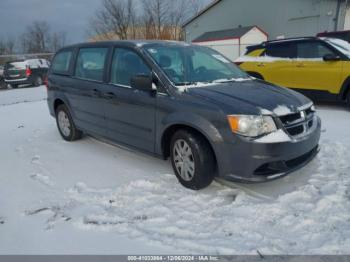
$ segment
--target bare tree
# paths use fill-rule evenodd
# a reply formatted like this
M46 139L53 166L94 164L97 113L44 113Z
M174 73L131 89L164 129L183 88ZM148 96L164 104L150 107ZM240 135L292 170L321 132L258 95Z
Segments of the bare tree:
M65 46L66 42L66 32L55 32L51 34L50 41L50 51L55 52L61 48Z
M164 39L179 40L182 36L182 31L181 26L187 19L198 12L201 7L202 0L142 0L138 7L142 7L142 12L138 12L134 4L133 0L102 0L102 6L90 20L90 26L91 30L90 35L92 34L94 40L111 40L115 38L122 39L134 39L138 38L153 39Z
M103 0L101 9L96 11L94 16L90 22L90 26L93 32L94 33L107 39L112 39L115 35L120 39L128 39L128 34L131 30L132 34L135 34L136 12L133 0Z
M4 55L13 54L15 51L15 39L11 37L6 37L8 38L0 39L0 55Z
M144 14L143 13L144 19L143 17L146 32L151 35L155 38L158 39L162 39L163 32L163 28L164 30L166 24L168 24L168 13L169 1L167 0L143 0L143 4Z
M22 47L25 52L31 53L40 52L44 52L48 51L49 35L49 26L47 22L43 21L36 21L31 24L32 25L27 26L25 33L21 36Z
M27 27L25 33L22 34L21 38L22 51L26 53L32 53L53 52L60 48L64 46L66 41L66 33L62 32L51 32L50 27L46 21L35 21Z

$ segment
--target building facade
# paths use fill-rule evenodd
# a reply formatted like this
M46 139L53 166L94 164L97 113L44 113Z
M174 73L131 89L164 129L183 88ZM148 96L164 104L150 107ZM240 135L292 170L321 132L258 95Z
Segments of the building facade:
M274 39L304 36L315 36L318 32L331 31L350 30L350 14L349 10L350 0L216 0L196 16L191 19L183 25L186 42L191 42L204 33L209 31L222 30L242 26L257 25L269 34L269 40Z

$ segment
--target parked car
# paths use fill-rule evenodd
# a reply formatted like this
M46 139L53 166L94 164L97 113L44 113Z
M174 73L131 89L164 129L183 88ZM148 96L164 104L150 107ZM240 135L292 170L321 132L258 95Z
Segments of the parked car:
M297 38L265 42L259 45L248 47L246 55L237 59L236 62L240 67L254 77L265 80L274 84L294 89L303 93L311 98L318 100L345 101L350 105L350 44L343 40L331 38L324 38L309 37L305 38Z
M350 30L345 30L347 31L339 31L325 32L319 33L318 32L317 37L321 37L336 38L341 39L345 41L350 42Z
M310 100L297 92L253 79L226 58L210 48L174 42L151 41L147 42L129 41L115 42L87 43L64 48L55 55L48 76L48 105L51 115L55 117L60 135L67 141L78 140L85 133L137 149L165 159L170 158L176 176L182 185L188 188L197 190L207 187L217 176L231 181L252 182L265 182L282 177L302 167L314 158L318 151L321 123Z
M7 85L6 85L3 74L4 72L4 66L0 65L0 89L5 89Z
M16 88L20 85L25 85L38 86L42 85L44 80L47 75L48 69L50 65L49 61L45 59L29 59L25 60L18 60L5 63L4 73L5 83L10 84L12 88Z

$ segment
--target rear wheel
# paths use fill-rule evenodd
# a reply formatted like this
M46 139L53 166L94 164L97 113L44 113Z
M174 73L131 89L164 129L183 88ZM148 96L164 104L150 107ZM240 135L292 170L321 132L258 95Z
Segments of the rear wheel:
M346 98L346 102L349 109L350 109L350 90L348 90Z
M58 129L60 133L64 140L69 141L74 141L82 138L82 132L76 128L73 121L70 113L66 105L62 104L57 107L56 112L56 120Z
M184 187L194 190L200 190L210 185L214 178L216 168L214 155L208 142L201 136L186 130L179 130L173 135L171 142L170 151L172 165L177 178Z
M7 85L5 81L3 80L4 79L0 80L0 89L7 89Z
M35 80L33 85L36 87L41 86L43 84L43 80L41 76L37 76L36 75Z

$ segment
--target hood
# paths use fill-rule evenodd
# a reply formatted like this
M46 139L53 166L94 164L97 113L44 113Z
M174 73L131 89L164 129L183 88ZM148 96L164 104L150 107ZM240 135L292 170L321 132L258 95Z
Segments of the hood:
M223 111L234 111L230 113L253 114L273 114L280 116L294 113L311 106L312 102L307 98L301 94L286 88L279 87L259 80L254 80L250 81L221 83L204 87L190 88L185 91L190 95L203 98L213 102L221 107L225 107Z

